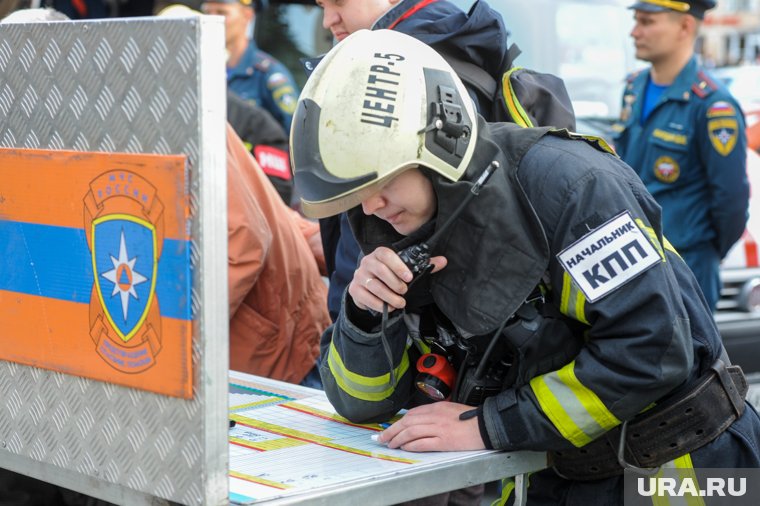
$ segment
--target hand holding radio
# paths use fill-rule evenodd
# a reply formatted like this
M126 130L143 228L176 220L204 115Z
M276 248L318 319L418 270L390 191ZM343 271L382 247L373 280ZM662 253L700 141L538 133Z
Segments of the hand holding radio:
M406 302L403 295L407 293L408 285L416 276L424 271L437 272L446 266L446 259L441 256L433 257L422 255L415 251L413 257L417 263L409 267L399 254L386 247L380 247L363 257L348 288L348 292L356 306L361 309L369 309L380 312L383 308L383 303L387 303L390 310L405 308Z

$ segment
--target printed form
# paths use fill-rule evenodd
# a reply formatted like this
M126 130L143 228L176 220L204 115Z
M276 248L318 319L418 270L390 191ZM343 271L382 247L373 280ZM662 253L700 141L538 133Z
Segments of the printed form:
M323 392L230 371L230 417L237 424L229 430L230 452L230 502L237 504L246 504L300 494L319 487L334 486L352 481L402 472L416 467L468 458L484 451L415 453L391 449L371 439L384 429L378 424L355 424L336 414Z

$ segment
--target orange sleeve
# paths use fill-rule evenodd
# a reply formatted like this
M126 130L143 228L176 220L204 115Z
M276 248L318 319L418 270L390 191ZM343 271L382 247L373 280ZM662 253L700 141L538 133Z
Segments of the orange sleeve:
M228 126L227 135L228 243L228 265L230 317L234 315L241 303L254 286L263 267L272 241L272 232L263 212L257 202L254 190L244 175L244 171L254 171L259 169L253 166L253 160L234 132Z
M291 209L292 214L300 229L302 234L306 240L318 266L319 271L322 276L327 276L327 271L323 246L320 233L319 223L307 219L296 211Z

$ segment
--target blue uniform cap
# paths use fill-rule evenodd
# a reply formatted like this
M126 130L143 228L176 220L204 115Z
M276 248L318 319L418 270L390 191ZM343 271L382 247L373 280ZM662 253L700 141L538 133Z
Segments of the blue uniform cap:
M637 2L628 8L648 12L658 12L671 11L689 14L699 19L703 19L706 11L716 6L716 0L690 0L686 1L676 0L643 0Z

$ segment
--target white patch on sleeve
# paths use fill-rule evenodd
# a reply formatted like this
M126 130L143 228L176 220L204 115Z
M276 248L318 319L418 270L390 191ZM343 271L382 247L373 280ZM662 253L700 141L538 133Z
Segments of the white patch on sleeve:
M643 231L638 227L627 210L590 232L558 254L557 258L567 272L583 292L589 302L594 302L614 291L661 261L661 258Z

